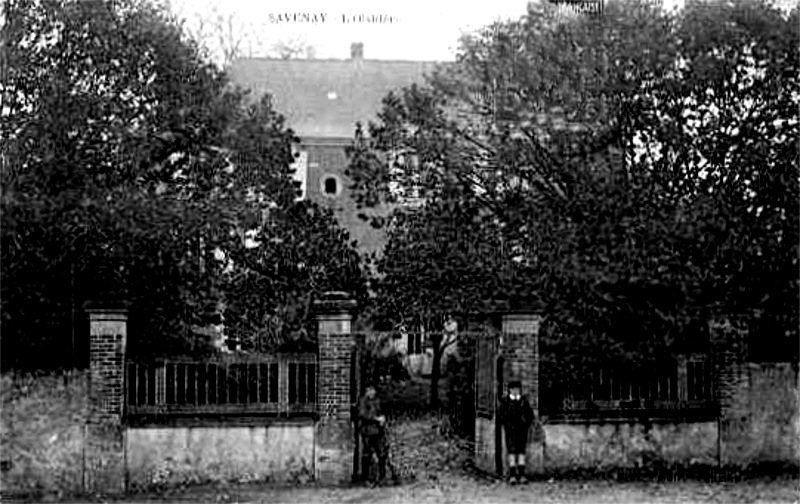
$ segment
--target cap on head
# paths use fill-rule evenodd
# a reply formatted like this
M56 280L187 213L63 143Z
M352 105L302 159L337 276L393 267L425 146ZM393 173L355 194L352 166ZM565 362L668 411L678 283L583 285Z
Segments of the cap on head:
M514 381L509 382L508 387L510 389L521 389L521 382L516 380Z

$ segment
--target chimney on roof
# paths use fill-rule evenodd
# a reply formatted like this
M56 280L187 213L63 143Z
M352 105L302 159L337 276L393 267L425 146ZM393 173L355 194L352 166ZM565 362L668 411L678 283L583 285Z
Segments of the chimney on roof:
M351 59L355 60L359 60L363 59L364 44L360 42L356 43L351 43Z

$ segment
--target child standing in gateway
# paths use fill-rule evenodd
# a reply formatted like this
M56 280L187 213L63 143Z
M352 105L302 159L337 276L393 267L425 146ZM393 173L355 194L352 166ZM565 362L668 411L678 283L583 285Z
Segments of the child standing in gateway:
M525 456L529 429L533 419L533 411L526 397L521 394L521 383L517 381L511 381L508 386L509 394L501 402L499 414L504 430L510 470L508 477L511 482L521 483L525 475Z

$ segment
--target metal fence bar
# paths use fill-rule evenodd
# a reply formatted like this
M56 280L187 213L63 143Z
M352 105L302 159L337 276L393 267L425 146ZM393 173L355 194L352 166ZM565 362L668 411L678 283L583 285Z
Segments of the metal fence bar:
M200 404L199 394L200 396L200 384L201 376L200 369L200 365L201 364L197 363L193 365L194 373L194 392L193 397L195 406Z
M296 371L297 375L296 380L296 402L300 404L304 403L305 393L303 389L305 385L305 379L304 375L305 371L305 363L299 361L296 365Z
M187 379L187 366L184 362L178 365L178 369L177 376L179 376L180 384L180 388L177 389L178 395L178 400L180 404L186 404L187 400L187 388L188 384Z
M155 404L158 405L165 404L166 400L166 365L161 365L156 368L156 397Z
M257 366L259 378L258 381L259 382L258 393L259 402L264 403L269 402L268 373L268 364L266 368L267 373L263 373L266 367L262 364L258 364ZM264 383L267 383L266 388Z
M144 366L136 366L138 367L137 371L141 378L141 380L137 379L137 389L138 387L137 401L141 404L147 404L147 368Z
M240 364L240 400L246 404L250 404L250 366L247 364Z
M137 404L143 404L143 396L146 392L143 386L144 379L142 375L145 370L141 366L137 366L135 375L134 380L136 383L135 400Z
M288 412L289 398L288 389L289 383L289 362L285 360L280 360L278 364L278 406L280 414L284 414Z
M209 388L210 383L209 376L209 371L210 367L207 363L203 363L203 374L204 388L203 393L204 397L203 404L209 404Z
M660 373L658 374L657 374L655 378L656 382L656 399L660 400L662 397L662 388L661 386L662 382L661 378Z
M220 364L219 369L217 385L218 389L218 404L229 404L228 395L228 376L229 372L227 364Z
M173 364L171 368L173 373L172 380L172 384L173 386L172 391L173 403L176 404L178 403L178 396L177 398L178 390L178 364Z

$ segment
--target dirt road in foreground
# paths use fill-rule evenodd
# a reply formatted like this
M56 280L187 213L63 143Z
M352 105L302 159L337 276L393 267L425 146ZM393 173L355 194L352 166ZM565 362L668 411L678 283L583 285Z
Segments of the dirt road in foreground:
M800 503L798 480L785 479L774 481L750 481L735 483L716 483L682 482L665 484L647 483L575 482L537 482L519 486L477 481L458 475L448 475L434 480L419 481L395 487L372 488L278 488L247 486L223 488L195 488L163 495L131 496L123 502L203 502L226 503L277 503L296 504L319 503L399 503L427 504L442 503L520 503L527 502L539 504L594 503L650 503L654 504L681 503Z

